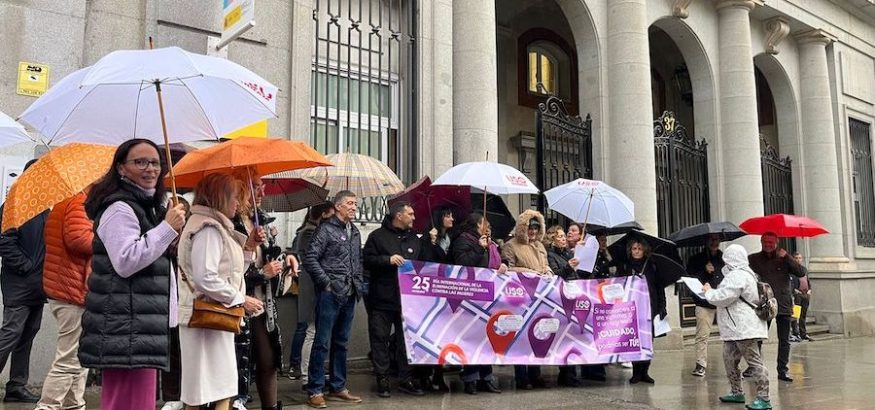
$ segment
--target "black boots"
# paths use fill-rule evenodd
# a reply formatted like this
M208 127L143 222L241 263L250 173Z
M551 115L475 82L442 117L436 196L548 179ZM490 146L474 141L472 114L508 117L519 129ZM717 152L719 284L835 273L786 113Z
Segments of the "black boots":
M650 377L648 373L651 362L649 361L643 361L639 362L633 362L633 375L629 382L631 384L635 384L641 382L655 384L655 380L651 377Z

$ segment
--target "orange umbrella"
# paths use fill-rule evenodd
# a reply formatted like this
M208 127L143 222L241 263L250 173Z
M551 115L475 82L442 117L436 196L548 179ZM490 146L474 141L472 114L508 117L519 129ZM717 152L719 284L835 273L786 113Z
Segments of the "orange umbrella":
M193 151L181 159L174 168L174 172L177 186L192 188L205 176L212 173L228 173L238 168L246 168L259 175L267 175L283 171L332 165L329 160L305 143L281 139L242 137L209 148Z
M104 175L111 166L116 147L112 146L78 143L71 143L51 150L25 171L21 175L11 187L4 206L2 218L2 232L20 226L37 215L60 202L77 194Z

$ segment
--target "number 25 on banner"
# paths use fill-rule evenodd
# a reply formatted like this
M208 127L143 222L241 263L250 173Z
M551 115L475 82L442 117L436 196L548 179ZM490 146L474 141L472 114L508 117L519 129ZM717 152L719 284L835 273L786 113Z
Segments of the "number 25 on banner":
M418 291L425 292L429 292L430 284L430 279L432 278L421 276L413 276L412 278L413 284L412 289Z

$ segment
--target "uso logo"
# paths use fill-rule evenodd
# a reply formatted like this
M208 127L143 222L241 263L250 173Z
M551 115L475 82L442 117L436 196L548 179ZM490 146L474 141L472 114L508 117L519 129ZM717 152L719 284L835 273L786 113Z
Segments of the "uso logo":
M506 175L505 177L512 185L516 186L520 186L524 187L528 185L528 181L525 177L519 176Z

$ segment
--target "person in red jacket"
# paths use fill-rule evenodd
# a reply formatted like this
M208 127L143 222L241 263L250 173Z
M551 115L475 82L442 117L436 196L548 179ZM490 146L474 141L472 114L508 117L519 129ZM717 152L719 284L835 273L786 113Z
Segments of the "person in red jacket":
M58 324L58 335L57 350L52 367L45 379L41 397L36 410L84 408L85 404L84 394L88 370L81 366L77 355L81 330L81 320L84 309L87 278L90 273L93 233L91 220L87 217L84 205L86 197L86 193L80 193L56 205L49 214L45 226L46 253L43 274L43 286L48 299L51 312Z

